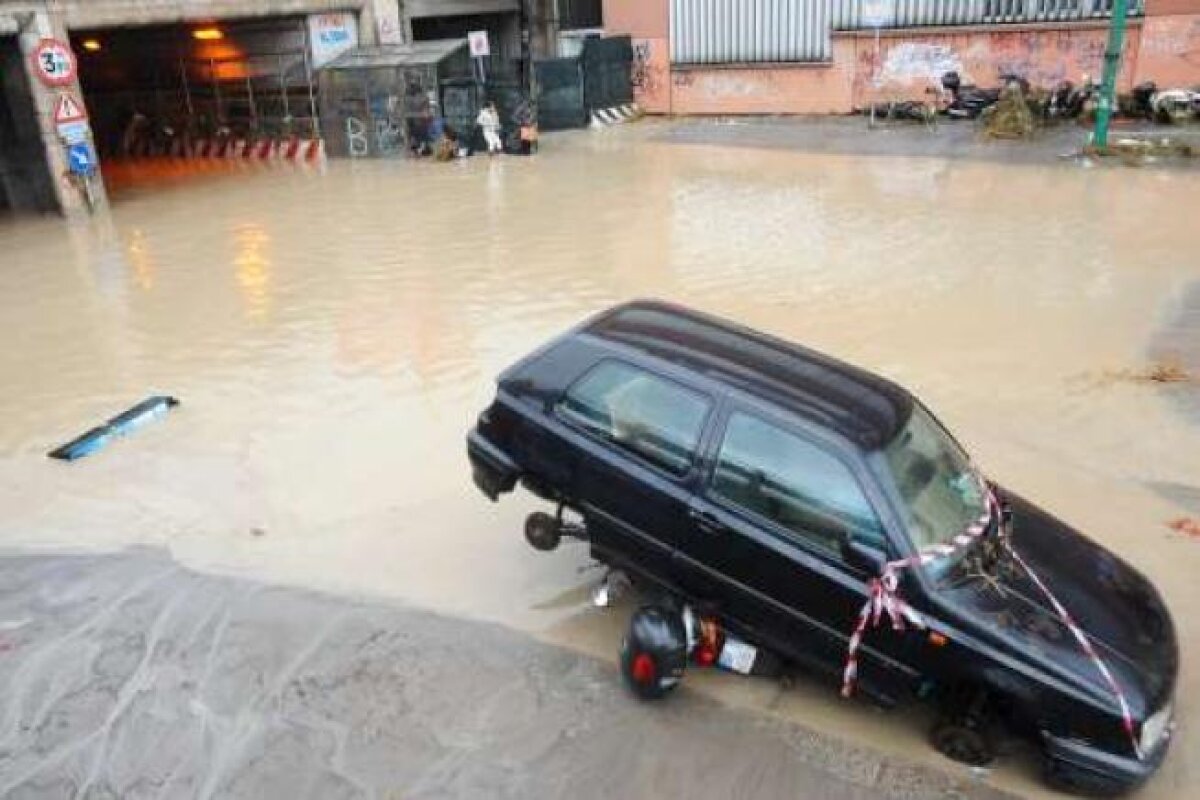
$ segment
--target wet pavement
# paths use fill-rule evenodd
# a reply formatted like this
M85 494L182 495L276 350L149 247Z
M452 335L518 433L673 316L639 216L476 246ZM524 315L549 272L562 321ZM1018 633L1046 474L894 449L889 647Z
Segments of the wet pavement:
M648 122L612 130L547 136L541 156L451 163L332 163L323 171L224 163L193 167L150 165L122 170L111 215L78 226L49 221L0 221L0 316L10 340L0 351L0 545L15 551L97 551L160 545L189 570L408 606L493 624L612 663L620 632L621 614L590 609L586 596L595 576L581 547L536 554L519 537L529 497L489 505L470 485L462 438L505 364L590 312L631 297L656 295L727 315L887 374L921 394L996 479L1083 529L1152 576L1173 609L1183 648L1177 747L1143 796L1171 797L1200 782L1200 749L1189 733L1200 712L1200 680L1194 668L1200 546L1166 522L1198 511L1200 444L1194 384L1162 385L1134 377L1164 354L1197 363L1195 216L1200 187L1193 172L1006 162L1005 157L872 156L757 143L714 124ZM805 680L786 692L773 683L700 675L688 685L771 724L800 724L845 741L965 775L927 748L921 715L883 714ZM167 417L77 464L54 463L44 453L151 393L183 400ZM1031 759L1019 749L988 777L990 784L1028 794L1040 791Z
M1190 157L1155 157L1140 159L1100 159L1080 157L1083 149L1092 139L1092 125L1079 121L1057 121L1038 127L1030 137L1015 140L990 137L981 122L940 117L933 125L901 120L877 120L873 129L865 116L789 117L752 118L740 117L679 119L660 133L659 140L682 144L706 144L797 151L876 158L890 156L934 158L940 160L979 160L1007 164L1043 165L1060 164L1087 169L1105 164L1200 172L1200 125L1166 125L1131 119L1114 119L1110 140L1112 146L1130 140L1189 145L1198 155Z
M922 767L791 724L728 708L684 689L668 703L643 704L624 692L613 665L543 644L493 624L466 622L388 604L370 604L190 572L160 553L141 549L116 556L0 558L0 719L0 797L11 798L364 798L477 798L790 797L869 798L1005 797L974 781Z

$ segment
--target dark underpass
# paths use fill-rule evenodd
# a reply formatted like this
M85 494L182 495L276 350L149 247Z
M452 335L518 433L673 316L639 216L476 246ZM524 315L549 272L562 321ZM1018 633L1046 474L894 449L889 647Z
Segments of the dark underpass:
M45 213L56 209L52 180L46 161L37 124L35 109L16 37L0 37L0 217L15 213Z

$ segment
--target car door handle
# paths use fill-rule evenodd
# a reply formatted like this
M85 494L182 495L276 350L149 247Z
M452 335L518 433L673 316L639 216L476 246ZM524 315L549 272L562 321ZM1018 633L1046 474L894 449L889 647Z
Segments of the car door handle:
M690 509L688 513L698 529L703 532L709 534L716 534L726 531L727 527L720 522L715 516L709 512L696 509Z

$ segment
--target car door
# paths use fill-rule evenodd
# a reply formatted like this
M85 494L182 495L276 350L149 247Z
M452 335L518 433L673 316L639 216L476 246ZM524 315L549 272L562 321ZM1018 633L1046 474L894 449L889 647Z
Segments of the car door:
M708 477L689 505L690 529L677 548L678 572L693 591L712 600L718 611L794 659L836 678L844 667L848 639L866 598L870 570L850 565L845 557L850 544L876 551L881 561L888 550L886 533L867 488L870 480L853 452L819 429L774 416L764 410L733 404L713 442ZM891 698L916 674L901 661L903 646L883 635L866 646L860 666L860 682L879 697Z
M594 553L606 562L623 565L664 581L668 580L674 546L688 526L688 506L695 482L697 456L705 429L714 407L713 397L680 379L615 358L602 360L569 387L553 411L565 425L569 445L574 451L571 492L585 516Z

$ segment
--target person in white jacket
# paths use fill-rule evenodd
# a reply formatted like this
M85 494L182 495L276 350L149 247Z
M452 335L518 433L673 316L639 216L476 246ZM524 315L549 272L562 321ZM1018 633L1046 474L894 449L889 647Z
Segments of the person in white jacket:
M499 116L494 103L489 101L485 107L478 114L476 122L482 129L489 154L497 154L502 152L503 146L500 134L501 125Z

